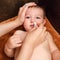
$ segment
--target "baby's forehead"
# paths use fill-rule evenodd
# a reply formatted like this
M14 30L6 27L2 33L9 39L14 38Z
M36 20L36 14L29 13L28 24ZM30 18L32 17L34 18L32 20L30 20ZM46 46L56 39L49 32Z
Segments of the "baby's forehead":
M41 13L45 16L45 9L41 6L31 6L27 9L29 10L33 10L32 11L36 10L36 12L40 12Z
M44 11L41 7L37 6L31 6L33 7L29 7L28 10L31 11L32 9L32 11L36 10L36 13L38 9L38 13L40 11L44 12Z
M42 9L43 8L37 7L29 7L27 10L28 13L32 12L33 14L33 12L38 13L44 13Z

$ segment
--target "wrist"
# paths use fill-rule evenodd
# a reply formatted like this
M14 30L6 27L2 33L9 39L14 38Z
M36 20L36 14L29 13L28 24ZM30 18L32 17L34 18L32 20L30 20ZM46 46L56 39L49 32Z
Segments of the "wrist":
M13 57L14 55L14 49L9 48L6 44L4 50L4 51L7 56L9 57Z
M18 17L15 21L15 23L17 27L20 26L20 21L19 23Z
M15 22L17 26L21 26L22 24L22 23L19 19L18 17L15 21Z
M9 50L13 50L15 48L11 48L8 44L5 44L5 48Z

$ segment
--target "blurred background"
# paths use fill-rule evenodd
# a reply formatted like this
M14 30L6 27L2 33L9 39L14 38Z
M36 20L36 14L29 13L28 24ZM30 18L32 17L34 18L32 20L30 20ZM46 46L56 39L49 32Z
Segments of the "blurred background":
M0 0L0 22L1 22L7 19L11 18L15 16L17 16L19 8L20 7L24 4L28 2L34 1L35 2L39 5L41 5L45 8L46 12L46 15L50 22L59 34L60 32L60 0Z

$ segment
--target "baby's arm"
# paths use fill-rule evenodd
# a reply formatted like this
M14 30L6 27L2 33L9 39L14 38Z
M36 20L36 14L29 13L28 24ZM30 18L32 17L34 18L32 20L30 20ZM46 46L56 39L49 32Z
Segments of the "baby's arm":
M48 37L50 48L52 55L53 60L60 60L60 52L58 48L54 42L53 39L52 35L49 33L48 33L47 37Z
M60 60L60 50L56 49L58 50L56 50L52 53L53 59L54 60Z
M14 55L14 49L9 48L6 42L4 49L5 54L9 57L13 57Z
M55 43L54 42L52 35L48 32L47 37L49 44L51 52L51 53L55 51L55 50L59 50L58 49Z
M9 39L5 45L5 47L4 52L5 52L7 56L12 57L15 55L15 48L20 47L22 45L22 41L23 41L21 37L22 37L22 33L24 32L19 30L15 32L13 36L9 38Z

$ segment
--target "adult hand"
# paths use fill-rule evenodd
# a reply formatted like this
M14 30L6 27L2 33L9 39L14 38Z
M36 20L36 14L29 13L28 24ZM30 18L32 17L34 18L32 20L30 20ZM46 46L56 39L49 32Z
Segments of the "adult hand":
M29 2L31 3L27 3L21 7L20 7L17 19L18 24L22 25L24 21L25 17L25 14L29 6L33 6L37 5L33 2Z
M47 33L46 30L46 26L45 28L43 24L41 24L37 29L33 28L32 30L27 33L24 43L31 45L33 46L31 47L35 47L44 41Z

